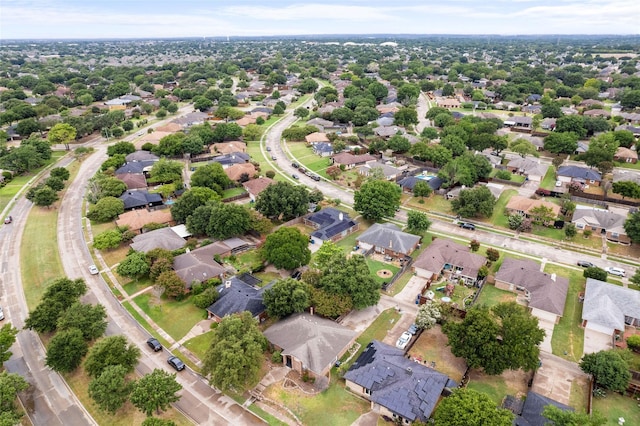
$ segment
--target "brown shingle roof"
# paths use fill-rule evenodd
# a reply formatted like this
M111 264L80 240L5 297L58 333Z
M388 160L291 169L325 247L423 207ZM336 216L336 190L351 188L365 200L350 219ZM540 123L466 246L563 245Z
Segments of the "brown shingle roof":
M256 174L256 170L255 166L251 163L244 163L240 164L234 164L223 170L229 178L234 181L238 181L241 177L245 172L249 177L249 178Z
M240 141L229 141L231 142L217 143L213 144L210 149L211 154L212 153L227 154L231 154L237 152L246 152L246 144Z
M506 209L525 212L528 215L532 209L539 206L544 206L552 209L553 213L557 216L560 212L560 207L559 205L541 200L536 200L520 196L513 196L506 205Z
M169 224L173 221L171 214L170 209L165 209L149 211L145 209L136 209L120 214L116 222L116 226L128 226L130 230L135 231L142 229L145 225L150 223Z
M446 264L463 268L462 273L466 277L476 278L479 270L487 261L484 257L474 253L470 253L470 248L447 239L439 238L433 241L418 257L413 263L413 267L422 269L439 274Z
M134 189L147 189L147 183L144 174L125 173L127 174L119 174L114 177L122 181L127 185L127 189L131 190Z
M329 142L329 140L326 134L327 133L315 132L310 134L305 137L305 141L308 143L327 142Z
M369 154L356 155L346 152L341 153L337 154L332 157L335 164L343 164L348 165L363 164L368 161L375 160L377 158Z
M274 181L267 177L259 177L261 178L253 179L243 183L243 187L251 194L255 196L259 194L270 185L274 183Z

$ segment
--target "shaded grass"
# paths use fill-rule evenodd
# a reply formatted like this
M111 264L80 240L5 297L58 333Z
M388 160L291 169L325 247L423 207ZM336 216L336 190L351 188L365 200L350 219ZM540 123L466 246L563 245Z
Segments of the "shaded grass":
M259 407L254 403L247 408L251 411L262 418L262 419L266 420L269 426L287 426L287 423L285 423L268 413Z
M145 277L138 280L130 280L126 278L118 276L117 276L119 283L125 282L129 280L126 284L122 285L123 288L128 295L132 295L141 290L152 285L152 283L149 277Z
M434 369L450 377L455 381L459 382L462 378L467 368L465 360L454 356L447 345L448 339L441 329L441 325L437 324L432 329L423 331L411 348L409 352L411 357L425 363L423 364L430 367L435 363Z
M489 307L492 307L500 303L507 302L516 301L516 294L508 291L496 288L495 285L485 284L482 289L480 295L477 300L476 304L481 305L485 305Z
M526 394L527 390L527 382L525 379L521 384L519 380L509 380L505 379L504 375L507 374L511 375L524 374L519 371L516 372L508 371L502 375L496 376L492 376L480 373L474 373L467 386L469 388L481 392L485 394L499 406L506 395Z
M577 411L582 412L586 411L588 392L589 387L587 382L575 381L571 383L571 387L569 405Z
M565 304L563 315L558 324L555 325L551 341L552 349L553 354L574 362L578 362L582 357L584 342L584 330L580 326L581 322L582 306L578 299L579 292L584 291L586 280L583 276L583 271L573 270L556 265L548 264L545 267L545 272L552 274L553 273L569 279L569 287Z
M230 188L223 191L222 199L224 200L228 198L234 197L245 193L248 192L242 187L238 187L234 188Z
M211 345L213 338L213 330L212 330L188 340L184 344L184 346L197 356L200 360L204 360L206 352Z
M617 394L618 393L608 392L606 398L594 398L592 408L604 415L607 420L607 425L614 425L618 424L618 418L624 417L627 425L636 425L640 424L640 410L637 405L638 403L635 399Z
M57 209L50 209L34 206L31 210L29 217L26 223L20 249L21 269L23 286L28 309L32 310L37 306L47 286L54 280L66 276L58 253L57 222L58 213Z
M204 318L204 311L194 306L189 297L181 301L168 300L163 298L159 299L155 296L151 294L142 294L134 298L134 302L155 322L174 339L177 341L184 337L195 324Z
M505 209L506 205L511 197L518 194L518 191L514 189L510 189L502 192L495 205L493 211L493 213L490 219L491 223L497 226L508 228L508 222L507 215L505 215Z

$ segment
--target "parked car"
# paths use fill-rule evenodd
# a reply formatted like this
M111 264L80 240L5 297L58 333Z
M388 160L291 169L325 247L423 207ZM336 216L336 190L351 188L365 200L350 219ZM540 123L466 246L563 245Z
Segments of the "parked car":
M0 307L0 320L4 320L5 316L4 315L2 307Z
M589 261L579 260L577 263L578 266L585 267L585 268L594 267L595 265Z
M404 349L408 344L411 339L412 335L407 331L405 331L396 342L396 347L402 349Z
M311 176L314 181L319 181L321 180L320 176L316 175L313 175Z
M294 173L294 174L291 175L293 179L297 179L295 180L299 179L299 176L298 175Z
M412 335L414 335L418 332L418 328L416 324L414 323L415 324L411 324L407 331Z
M12 216L9 216L4 219L4 224L8 224L12 223Z
M270 147L266 147L266 151L271 151L271 148Z
M608 267L604 270L606 270L606 272L612 275L623 277L626 275L626 271L624 269L616 267Z
M461 222L459 225L461 228L469 230L475 230L475 225L471 223L465 222Z
M168 364L178 371L180 371L184 370L185 366L185 364L178 357L174 356L170 356L167 360Z
M89 271L92 275L96 275L99 274L99 269L95 266L97 265L90 265L89 267Z
M273 155L272 154L271 159L275 161L277 159L275 155Z
M302 272L300 270L296 270L290 275L290 277L296 280L300 280L301 278Z
M292 165L292 167L297 168L300 166L295 162L293 162Z
M155 352L161 351L162 350L162 346L160 342L155 338L149 338L147 341L147 345Z

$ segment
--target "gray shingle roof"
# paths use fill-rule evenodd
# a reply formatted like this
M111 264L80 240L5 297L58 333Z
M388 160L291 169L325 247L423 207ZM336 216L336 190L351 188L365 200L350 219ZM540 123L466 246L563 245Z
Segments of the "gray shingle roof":
M529 391L523 406L521 415L516 417L514 421L514 426L544 426L550 424L548 419L542 416L542 412L546 406L551 405L555 406L565 411L574 411L573 408L532 391Z
M187 243L184 239L178 235L170 228L163 228L151 231L135 236L131 245L129 246L134 250L146 253L151 250L157 248L163 248L169 250L175 250L183 247Z
M224 283L217 288L219 295L218 300L207 308L208 311L220 318L237 313L248 311L254 316L258 315L264 312L266 308L263 303L263 293L266 289L270 288L271 284L261 288L256 288L253 286L262 281L249 274L243 274L226 279Z
M283 349L282 354L292 356L301 361L304 367L321 376L324 371L336 361L339 354L346 350L356 337L357 333L330 320L320 317L301 313L292 315L268 328L264 333L265 337L273 344Z
M376 223L360 235L357 240L377 247L393 250L397 253L409 254L420 240L419 236L414 235L401 231L396 225L388 223L384 224Z
M590 278L588 278L586 284L585 295L583 307L582 319L594 324L617 330L624 330L625 326L625 316L636 318L640 318L640 292L635 290L618 286Z
M124 158L128 162L154 161L158 161L159 157L153 154L148 151L143 150L139 150L129 154Z
M317 228L311 235L314 237L324 241L328 240L346 230L357 225L355 221L349 217L349 215L334 208L328 207L330 208L325 208L309 216L307 220L314 223Z
M219 278L226 270L213 259L213 253L219 247L215 244L211 244L180 255L174 258L173 266L176 273L186 284L187 288L191 288L191 284L195 281L202 282L212 278Z
M115 171L115 174L136 173L143 173L145 168L150 167L154 165L156 161L151 161L148 160L144 161L134 161L126 163Z
M442 179L436 176L428 180L421 179L416 176L409 176L398 181L399 185L404 188L408 188L412 190L417 182L422 181L426 181L430 187L434 190L438 190L443 183Z
M564 176L579 179L601 181L601 174L594 170L588 168L576 166L560 166L556 175L560 176Z
M150 204L157 205L162 204L162 195L155 193L150 193L145 190L141 190L137 191L127 191L118 198L123 201L125 210L131 209L139 207L145 207Z
M575 209L571 222L574 223L578 221L583 222L591 226L602 228L610 232L616 232L620 234L625 234L624 225L627 217L607 210L588 208L590 209Z
M568 290L569 282L567 278L555 276L540 271L540 266L537 262L526 259L521 259L505 258L496 276L496 280L503 281L526 289L530 294L529 307L535 308L561 316L563 315L564 307Z
M404 356L404 351L374 340L368 346L343 377L348 380L370 390L370 400L411 421L418 419L424 421L430 417L445 388L454 388L458 384L445 375L423 365L410 360Z

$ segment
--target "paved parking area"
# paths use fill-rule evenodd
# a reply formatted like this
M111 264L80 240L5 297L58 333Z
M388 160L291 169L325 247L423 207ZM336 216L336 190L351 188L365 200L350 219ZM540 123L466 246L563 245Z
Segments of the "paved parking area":
M542 364L535 374L531 390L539 394L550 398L564 404L569 405L571 393L571 387L573 382L577 386L585 386L588 382L588 376L575 364L548 353L541 352L540 358Z

